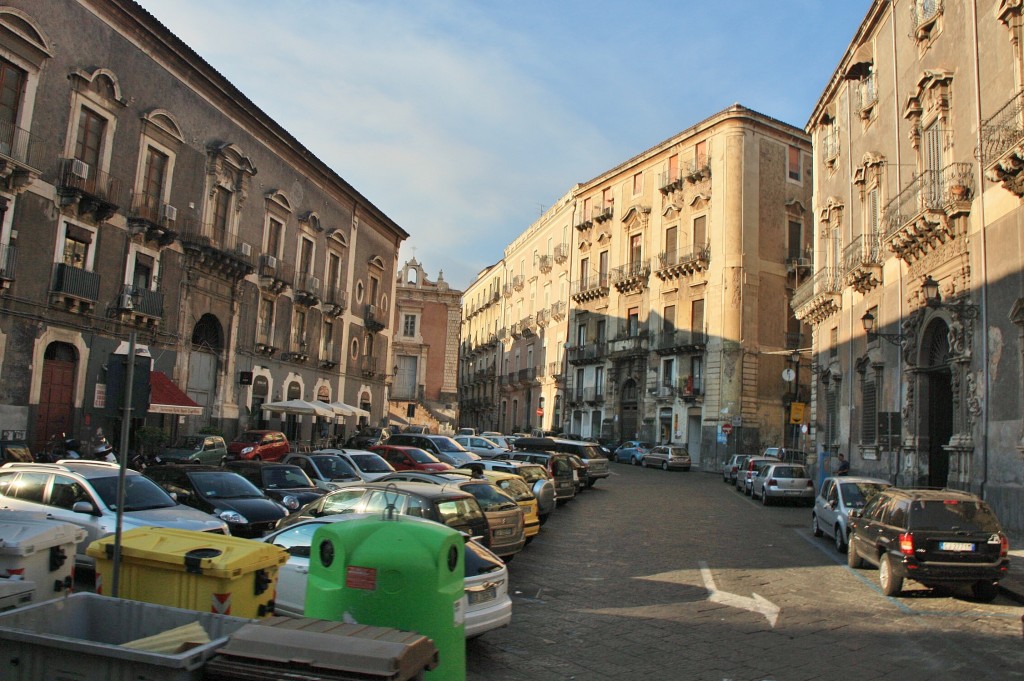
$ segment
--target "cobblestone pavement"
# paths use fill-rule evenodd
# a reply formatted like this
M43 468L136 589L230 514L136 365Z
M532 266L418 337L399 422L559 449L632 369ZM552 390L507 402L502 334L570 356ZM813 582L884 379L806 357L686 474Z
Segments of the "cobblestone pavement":
M859 680L1024 679L1024 607L1004 592L992 604L929 591L910 582L900 598L886 598L877 586L877 570L850 570L828 540L811 537L808 507L761 507L722 483L720 476L694 472L669 472L612 464L613 476L555 512L536 540L509 565L514 608L512 625L467 642L468 681L640 680L775 681L855 678Z

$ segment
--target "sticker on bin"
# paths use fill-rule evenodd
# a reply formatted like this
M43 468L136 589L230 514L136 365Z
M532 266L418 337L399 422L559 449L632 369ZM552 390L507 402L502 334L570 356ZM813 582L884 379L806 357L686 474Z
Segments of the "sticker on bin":
M20 568L11 568L0 570L0 577L7 578L15 581L24 579L25 567Z
M213 593L211 596L211 612L218 614L227 615L231 614L231 607L232 593L222 593L224 594Z
M354 566L348 566L346 572L346 587L354 589L371 590L376 590L377 582L377 570L373 568Z

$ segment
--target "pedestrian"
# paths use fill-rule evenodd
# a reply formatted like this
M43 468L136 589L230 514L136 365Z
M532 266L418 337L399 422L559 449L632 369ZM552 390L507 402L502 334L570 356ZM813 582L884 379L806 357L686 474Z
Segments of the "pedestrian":
M838 464L836 474L838 476L845 476L849 474L850 469L850 465L842 453L837 454Z

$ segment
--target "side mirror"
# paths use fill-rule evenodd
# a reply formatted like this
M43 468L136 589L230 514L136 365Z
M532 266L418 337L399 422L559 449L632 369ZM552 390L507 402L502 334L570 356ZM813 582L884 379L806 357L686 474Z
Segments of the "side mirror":
M74 503L71 510L75 513L88 514L95 514L96 509L90 501L79 501Z
M308 546L292 546L286 549L287 553L291 555L296 557L309 558L311 555L311 548Z
M862 511L856 509L854 510L849 511L849 517L852 518L858 518L862 517Z

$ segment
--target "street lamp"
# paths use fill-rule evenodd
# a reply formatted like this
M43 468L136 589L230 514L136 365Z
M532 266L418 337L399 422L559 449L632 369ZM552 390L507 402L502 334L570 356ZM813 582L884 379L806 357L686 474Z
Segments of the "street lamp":
M861 319L865 333L866 332L868 343L872 342L877 338L881 338L895 345L899 345L904 337L902 333L882 333L877 331L877 326L876 319L872 313L868 310Z

